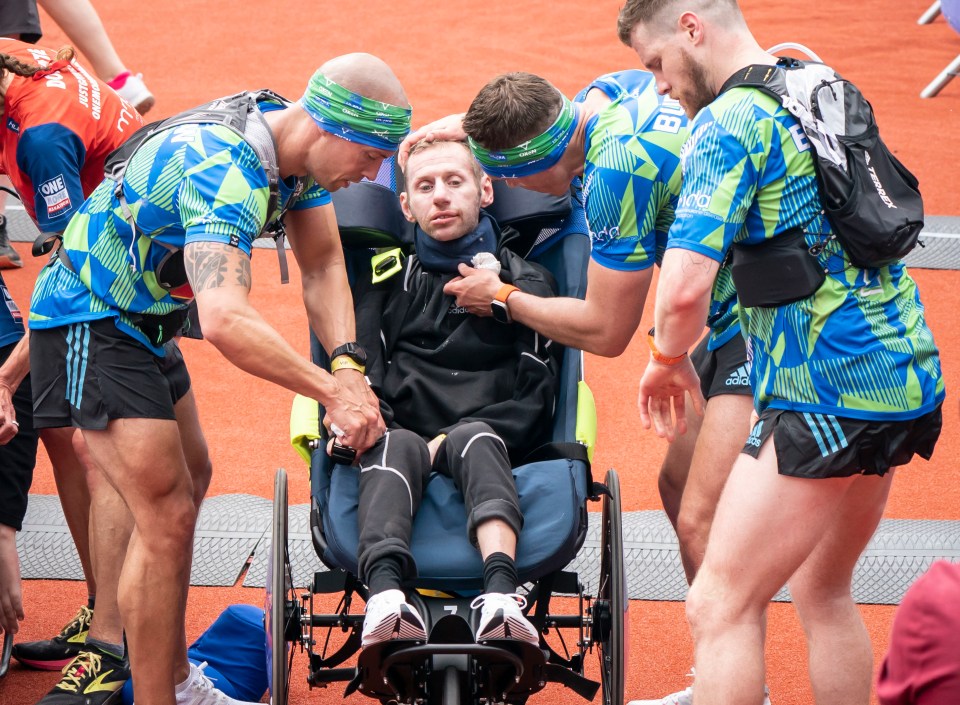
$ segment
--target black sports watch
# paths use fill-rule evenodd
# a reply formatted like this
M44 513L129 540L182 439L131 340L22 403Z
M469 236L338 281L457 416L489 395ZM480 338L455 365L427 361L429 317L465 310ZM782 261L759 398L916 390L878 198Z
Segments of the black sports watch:
M361 346L356 342L348 342L339 346L333 350L330 356L331 361L340 356L346 355L359 365L364 366L366 363L367 357L365 352Z

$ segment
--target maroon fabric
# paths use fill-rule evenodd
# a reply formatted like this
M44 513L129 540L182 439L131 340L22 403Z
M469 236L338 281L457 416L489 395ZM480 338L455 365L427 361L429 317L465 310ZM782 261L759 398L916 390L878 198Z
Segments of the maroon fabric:
M960 701L960 566L939 560L909 589L895 615L889 649L880 672L877 693L881 705L957 705Z

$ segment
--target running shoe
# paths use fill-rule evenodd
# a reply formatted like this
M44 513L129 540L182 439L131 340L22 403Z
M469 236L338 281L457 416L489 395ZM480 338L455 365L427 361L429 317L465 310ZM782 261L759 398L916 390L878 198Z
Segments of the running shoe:
M23 267L23 263L19 254L9 241L7 229L7 220L5 216L0 215L0 269L10 269Z
M49 640L19 643L14 645L12 655L25 666L41 670L61 670L66 666L78 655L86 640L93 611L86 606L82 606L76 616L61 630L60 634Z
M176 694L176 705L254 705L256 704L231 698L221 691L216 689L212 681L204 672L207 662L202 662L199 667L191 663L189 681L186 688L181 692Z
M415 608L407 603L403 592L396 588L372 595L366 606L361 641L363 647L393 639L426 640L426 627L422 618Z
M132 74L128 70L108 83L120 96L134 107L141 115L145 115L155 104L155 98L149 90L142 79L142 74Z
M535 645L540 644L536 628L527 620L522 611L526 604L525 597L516 594L486 593L478 596L471 604L472 609L481 608L476 637L477 642L498 639L509 639L525 641Z
M109 705L121 702L121 691L125 683L130 677L130 669L125 659L119 658L94 646L83 648L74 660L64 669L61 679L37 705Z
M693 688L689 687L682 691L665 696L664 698L652 700L637 700L629 701L626 705L693 705ZM765 697L762 705L771 705L768 692L765 687Z

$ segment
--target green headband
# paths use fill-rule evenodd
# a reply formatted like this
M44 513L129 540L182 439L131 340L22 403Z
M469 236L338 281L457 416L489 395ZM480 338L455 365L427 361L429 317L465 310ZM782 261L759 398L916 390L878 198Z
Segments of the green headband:
M517 178L540 172L550 168L560 159L572 137L578 121L579 115L574 104L566 97L561 95L563 102L560 112L553 124L540 135L518 146L498 151L488 150L471 138L468 139L471 150L485 172L492 176L500 178Z
M411 109L369 99L347 89L328 78L318 70L313 75L304 94L299 103L324 130L347 140L386 150L395 150L411 130Z

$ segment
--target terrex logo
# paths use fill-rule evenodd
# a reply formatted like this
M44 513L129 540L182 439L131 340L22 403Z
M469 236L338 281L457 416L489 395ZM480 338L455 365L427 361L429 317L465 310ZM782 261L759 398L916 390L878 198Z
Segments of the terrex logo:
M898 208L892 201L892 200L886 193L874 167L870 166L871 160L869 152L865 152L865 163L875 188L878 194L887 207L895 209Z

